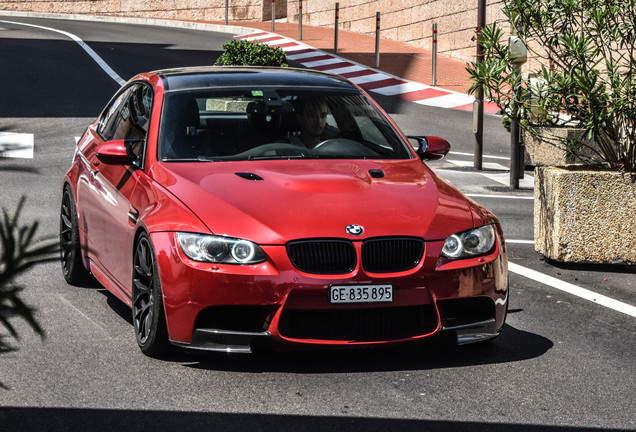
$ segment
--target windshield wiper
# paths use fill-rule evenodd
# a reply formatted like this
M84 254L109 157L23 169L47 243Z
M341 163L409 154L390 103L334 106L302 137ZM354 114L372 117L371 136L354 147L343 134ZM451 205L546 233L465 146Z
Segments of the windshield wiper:
M199 159L195 158L163 158L162 157L161 162L196 162L200 161L200 157Z
M262 155L242 156L238 157L236 156L199 156L197 160L203 162L212 162L235 161L263 160L280 160L303 159L318 159L322 156L306 154L302 154L300 155Z
M240 160L242 159L237 159L231 156L198 156L198 161L201 162L216 162L227 161Z
M304 154L299 154L297 155L267 155L249 156L246 160L267 160L269 159L274 160L297 159L315 159L320 157L316 155Z
M373 157L362 155L350 156L352 155L307 154L302 154L300 155L257 155L237 157L235 156L199 156L197 160L201 162L214 162L237 161L249 161L272 160L287 160L310 159L373 159ZM182 159L179 161L187 161Z

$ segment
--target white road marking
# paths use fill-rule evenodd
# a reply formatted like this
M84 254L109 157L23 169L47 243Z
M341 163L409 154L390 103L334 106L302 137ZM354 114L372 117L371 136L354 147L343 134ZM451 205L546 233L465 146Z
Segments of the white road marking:
M496 156L486 155L482 155L482 158L498 159L503 160L510 160L510 158L508 157ZM454 155L467 156L474 157L474 153L469 153L452 151L448 154Z
M506 243L517 244L525 244L534 245L534 240L523 240L509 239L505 239Z
M298 54L287 54L288 59L296 61L299 61L303 59L315 57L321 54L318 52L313 51L311 52L305 52Z
M507 186L510 185L510 175L507 171L506 173L497 174L493 173L483 173L484 176L490 179ZM534 189L534 178L532 175L526 174L523 179L519 179L519 189Z
M507 199L516 199L529 200L533 200L534 198L533 196L529 196L509 195L505 195L483 194L471 194L467 193L463 195L465 195L472 198L484 198Z
M376 92L388 96L393 96L428 89L432 87L422 84L410 82L407 83L384 87L374 90Z
M429 98L423 99L418 101L414 101L414 103L442 108L452 108L456 107L470 104L474 102L474 97L459 93L450 93L445 95ZM440 89L435 87L431 87L435 89ZM447 92L446 89L442 91Z
M347 66L335 69L331 69L327 72L339 75L361 71L366 69L362 67L357 65L352 65L354 66Z
M273 37L277 36L276 35L272 33L261 33L263 34L248 35L241 38L248 40L256 40L267 39ZM285 39L282 36L281 39Z
M509 262L508 267L509 271L520 275L557 289L601 305L636 318L636 307L597 293L560 280L531 269Z
M110 340L110 336L106 330L101 323L93 319L87 315L62 295L55 296L64 304L73 309L75 312L77 314L93 325L93 327L97 329L103 335Z
M358 85L372 82L386 80L392 78L389 76L384 74L378 73L374 74L361 76L357 77L349 78L350 81L353 82Z
M304 66L310 68L314 68L328 65L337 63L337 59L333 58L329 58L329 59L318 60L309 62L303 62Z
M34 134L25 133L0 132L0 158L8 157L15 158L28 158L32 159L34 156Z
M299 55L297 54L292 54L297 51L301 51L306 49L310 49L310 47L306 45L302 44L298 44L296 45L283 48L283 49L286 53L290 53L293 55ZM317 55L314 53L312 53L312 55ZM289 55L286 56L289 58Z
M482 164L482 169L493 171L500 171L501 173L478 172L483 176L503 185L510 185L510 176L508 168L498 163L490 162L486 162ZM519 184L519 188L524 189L534 189L534 177L530 174L526 174L523 179L520 179ZM447 162L463 167L472 167L474 163L471 161L464 161L447 159Z
M82 40L74 34L64 31L48 27L24 23L0 20L0 22L16 25L26 26L58 33L68 37L77 43L110 77L120 85L124 85L126 81L121 78L95 51Z
M494 162L486 162L482 164L482 169L486 170L499 171L508 171L508 168L498 163ZM463 167L472 167L475 163L472 161L468 161L451 159L447 158L446 161L458 166Z

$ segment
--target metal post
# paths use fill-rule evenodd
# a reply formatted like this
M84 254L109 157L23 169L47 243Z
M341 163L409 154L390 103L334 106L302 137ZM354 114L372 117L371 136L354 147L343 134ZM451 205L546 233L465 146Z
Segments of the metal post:
M482 88L478 88L475 94L475 102L473 115L477 117L474 120L475 127L474 132L474 168L478 170L482 170L483 142L483 117L484 107L483 98L484 96ZM486 26L486 0L478 0L478 20L477 27L479 31ZM478 40L476 51L477 63L483 63L483 48Z
M339 2L335 2L335 15L334 36L334 53L337 53L338 49L338 37L339 17Z
M226 27L228 25L228 21L229 5L229 0L225 0L225 23Z
M510 188L514 190L515 189L519 189L519 167L520 163L519 148L520 150L519 141L519 128L518 124L515 120L511 120L510 130L511 136L511 146L510 169Z
M380 13L379 10L376 14L376 31L375 52L375 68L379 68L379 55L380 33Z
M302 1L304 0L299 0L298 16L299 32L299 40L302 40Z
M519 128L519 168L518 176L519 180L524 179L525 175L525 142L524 142L521 128Z
M272 32L275 31L275 0L272 0L271 3L271 30Z
M510 176L510 189L519 189L520 169L522 165L521 160L522 156L519 135L519 124L514 118L516 115L517 107L515 102L512 107L513 113L511 117L510 133L511 137ZM515 86L513 89L513 97L516 102L519 88ZM521 74L520 67L521 66L515 65L515 74Z
M437 24L433 22L432 27L433 25L432 34L432 85L436 87L436 74L437 52Z

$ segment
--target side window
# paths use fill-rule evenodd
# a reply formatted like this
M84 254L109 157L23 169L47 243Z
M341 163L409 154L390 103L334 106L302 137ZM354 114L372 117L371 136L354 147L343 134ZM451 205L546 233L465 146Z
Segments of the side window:
M122 128L122 134L124 139L135 139L139 141L130 147L130 151L139 161L143 156L143 152L147 135L149 129L151 112L153 99L153 95L150 86L142 84L134 86L127 103L127 107L130 111L129 118L126 124L127 129Z
M129 89L122 91L109 107L100 119L99 122L97 131L104 141L109 141L114 139L114 133L117 129L118 124L121 118L120 112L130 92L130 87Z
M130 139L139 141L130 145L129 149L139 163L143 155L143 151L148 130L153 99L151 88L147 85L139 83L132 86L126 89L116 98L100 120L98 127L98 132L105 141L124 139Z
M137 131L145 136L148 132L152 103L152 91L150 87L146 85L140 84L135 87L130 97L130 108L132 113L132 117L131 119L132 125Z

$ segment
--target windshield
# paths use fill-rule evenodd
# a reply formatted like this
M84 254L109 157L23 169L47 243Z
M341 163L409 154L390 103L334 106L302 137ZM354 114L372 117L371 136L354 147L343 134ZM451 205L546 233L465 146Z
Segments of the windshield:
M245 90L229 89L219 90L193 90L168 93L164 101L159 141L159 159L165 161L213 161L308 158L385 159L407 159L412 157L411 152L385 116L361 93L354 91L347 92L322 89L313 90L286 88L261 88Z

